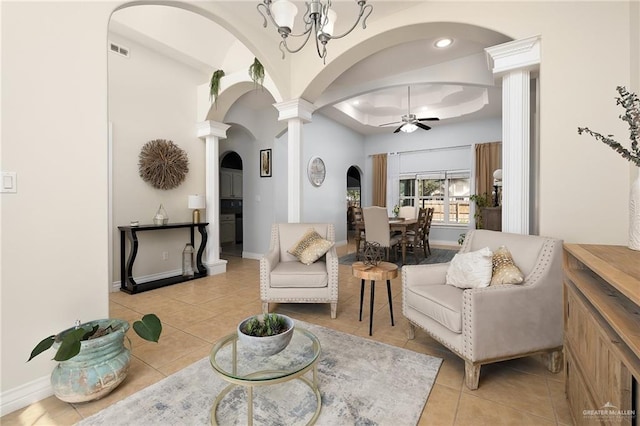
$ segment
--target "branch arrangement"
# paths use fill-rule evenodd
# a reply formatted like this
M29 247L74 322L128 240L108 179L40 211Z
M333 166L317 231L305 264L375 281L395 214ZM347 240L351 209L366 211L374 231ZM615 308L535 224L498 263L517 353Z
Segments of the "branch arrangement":
M171 141L160 139L147 142L143 147L139 155L139 175L144 181L149 183L156 188L166 190L175 188L181 184L189 170L187 153Z
M578 134L586 133L592 136L597 140L601 141L606 144L619 153L622 157L640 167L640 149L638 146L638 139L640 135L640 100L637 94L629 92L623 85L616 88L621 97L616 97L616 105L622 105L625 110L625 114L619 116L620 119L627 122L629 126L631 145L631 150L627 149L614 139L612 134L605 136L586 127L578 127Z

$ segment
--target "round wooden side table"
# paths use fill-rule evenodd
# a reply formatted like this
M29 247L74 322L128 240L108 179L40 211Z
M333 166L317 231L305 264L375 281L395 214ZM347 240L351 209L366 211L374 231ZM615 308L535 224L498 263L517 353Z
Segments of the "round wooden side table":
M398 267L395 263L381 262L376 265L367 265L363 262L356 262L352 264L352 274L357 278L361 279L360 309L359 320L362 321L363 300L364 296L365 280L369 280L371 284L370 313L369 335L372 336L373 312L375 289L375 281L386 280L389 306L391 319L391 325L394 326L393 309L392 305L391 286L390 280L398 277Z

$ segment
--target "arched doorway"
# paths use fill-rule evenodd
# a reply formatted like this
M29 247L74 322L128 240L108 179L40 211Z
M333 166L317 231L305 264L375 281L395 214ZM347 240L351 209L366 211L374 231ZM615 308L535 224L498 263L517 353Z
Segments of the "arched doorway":
M242 256L243 246L243 166L242 159L238 153L231 151L226 153L222 156L220 168L220 216L219 220L220 226L220 240L221 254L231 256Z
M359 169L355 166L350 166L347 171L346 182L347 217L347 228L349 236L354 230L354 220L352 211L354 207L361 207L361 174Z

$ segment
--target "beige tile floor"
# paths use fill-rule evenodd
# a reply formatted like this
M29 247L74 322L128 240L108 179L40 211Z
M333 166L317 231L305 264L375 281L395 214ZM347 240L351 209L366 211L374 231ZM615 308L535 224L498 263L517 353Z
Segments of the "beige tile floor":
M407 321L402 317L400 277L392 282L395 328L390 325L388 304L383 285L379 285L374 307L374 330L372 338L368 336L368 287L362 323L358 321L360 282L353 277L349 266L340 265L338 318L330 320L329 305L283 304L274 306L276 311L289 314L295 318L445 359L419 421L420 425L572 425L564 390L563 374L549 374L538 358L532 357L489 365L482 368L479 390L469 391L463 384L464 362L419 330L414 341L406 338ZM164 331L159 344L146 342L129 332L134 349L129 377L111 394L100 400L83 404L68 404L51 397L0 418L1 425L70 425L144 388L206 356L217 339L234 331L239 320L260 311L259 288L259 261L230 257L226 273L134 295L117 292L110 294L110 316L134 321L142 314L154 312L163 320ZM353 244L339 248L340 255L353 250Z

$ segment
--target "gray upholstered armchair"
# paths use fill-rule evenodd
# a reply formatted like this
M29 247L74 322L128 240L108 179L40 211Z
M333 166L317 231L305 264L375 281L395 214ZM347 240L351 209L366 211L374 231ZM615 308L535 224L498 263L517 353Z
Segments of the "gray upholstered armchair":
M562 361L563 329L562 286L562 241L557 239L506 233L484 230L473 230L468 232L460 253L471 252L487 247L493 251L504 244L511 253L514 261L524 276L523 284L501 284L481 288L463 289L444 283L449 263L441 264L406 266L402 268L403 294L403 313L409 322L409 338L414 338L416 325L465 360L465 384L471 391L478 388L481 365L544 352L547 368L554 373L559 372Z
M326 240L335 242L335 230L333 224L282 223L272 225L270 249L260 261L260 292L263 312L268 312L268 306L270 302L290 303L331 303L331 318L336 318L338 297L338 258L335 247L331 248L324 257L309 265L303 264L294 256L287 251L302 237L309 228L314 228L317 233Z

